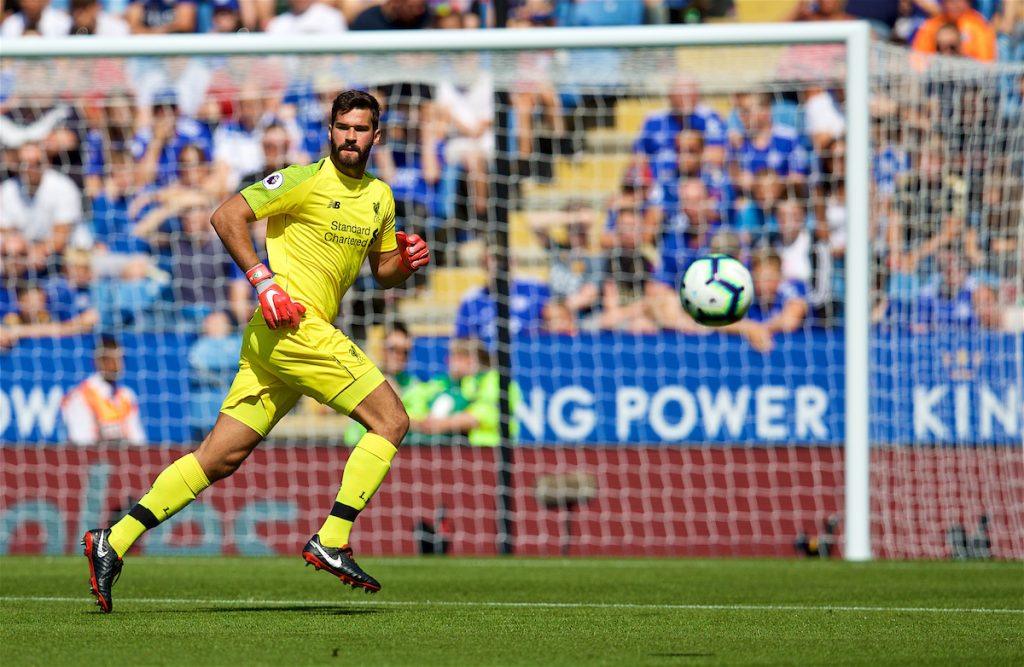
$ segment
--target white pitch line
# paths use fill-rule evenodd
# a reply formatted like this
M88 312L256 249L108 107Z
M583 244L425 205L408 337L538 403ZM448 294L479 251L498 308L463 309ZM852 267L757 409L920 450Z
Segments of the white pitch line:
M165 598L130 598L118 597L118 604L133 603L159 604L249 606L268 605L317 607L322 606L437 607L540 608L551 609L615 609L683 611L800 611L932 613L1024 614L1024 609L906 607L858 606L739 604L660 604L614 603L527 602L479 601L446 601L440 600L408 601L373 600L286 600L264 599L187 599ZM24 596L1 596L0 602L54 602L91 604L93 599L87 597Z

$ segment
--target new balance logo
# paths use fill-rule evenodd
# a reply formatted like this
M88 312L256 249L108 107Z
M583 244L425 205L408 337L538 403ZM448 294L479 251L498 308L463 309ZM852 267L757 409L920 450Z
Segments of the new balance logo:
M327 208L334 209L340 209L340 202L335 200L335 201L330 202L327 204Z

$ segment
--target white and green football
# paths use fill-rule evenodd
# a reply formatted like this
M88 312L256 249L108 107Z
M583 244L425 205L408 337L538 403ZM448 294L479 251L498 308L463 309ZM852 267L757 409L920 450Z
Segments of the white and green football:
M723 254L714 254L696 260L686 269L680 290L681 301L686 311L700 324L715 327L726 326L742 319L749 309L754 297L752 278L746 267L738 260Z

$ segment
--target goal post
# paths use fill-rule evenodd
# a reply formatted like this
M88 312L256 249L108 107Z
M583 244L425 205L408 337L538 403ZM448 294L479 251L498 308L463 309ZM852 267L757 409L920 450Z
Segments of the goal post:
M426 436L410 447L364 518L374 549L382 554L451 549L459 553L554 553L684 555L786 555L798 533L841 530L840 554L853 562L880 557L938 557L934 535L955 511L909 520L898 529L930 533L903 551L886 542L899 488L921 469L925 505L948 491L932 466L950 465L997 488L980 493L1002 508L994 521L1007 537L1000 554L1021 558L1024 546L1012 533L1022 525L1021 486L1013 480L1013 438L1024 432L1015 400L1023 385L1005 369L1022 359L1019 339L998 340L1000 392L979 383L977 400L997 434L995 454L981 453L986 472L972 472L970 460L917 457L933 443L916 432L909 436L877 410L900 410L891 419L921 419L921 432L939 429L930 411L905 408L910 391L937 412L942 401L966 405L971 388L916 386L910 377L929 355L896 335L881 339L872 319L879 289L875 229L871 99L890 73L909 78L888 47L872 44L867 22L834 22L568 29L420 31L332 36L178 35L155 39L7 40L0 49L0 65L16 96L40 90L39 99L90 98L94 84L123 92L145 83L148 96L177 85L181 101L194 81L225 114L251 94L275 98L292 141L322 142L323 86L341 85L381 90L387 109L385 146L440 122L423 101L472 99L477 82L489 96L494 137L486 182L474 182L467 153L485 148L452 135L440 144L436 184L403 182L403 164L392 164L393 186L411 198L409 221L423 222L438 261L418 285L385 297L369 288L369 276L345 299L343 326L382 364L396 314L414 333L410 372L423 380L446 372L451 355L468 353L450 341L465 313L471 326L487 304L463 312L464 296L492 289L497 322L490 344L500 381L496 428L473 447ZM593 313L578 334L520 331L514 321L533 284L552 289L557 271L551 257L582 224L589 249L602 253L624 187L666 185L636 164L635 142L647 117L663 109L677 69L698 81L724 123L738 122L734 98L755 91L786 102L771 110L783 123L798 122L805 94L813 87L842 89L843 199L845 245L830 280L843 282L840 319L776 336L773 350L756 351L741 336L692 332L647 333L628 320L609 325ZM145 383L150 439L167 445L144 449L63 447L56 406L66 388L89 373L92 342L26 344L0 351L0 448L4 450L3 526L31 520L58 535L77 530L87 511L113 512L144 486L171 452L185 451L192 436L171 396L189 389L189 356L200 330L141 324L141 318L120 328L147 357L128 362L133 378ZM304 402L253 456L250 477L216 486L175 529L198 549L217 549L212 535L231 535L232 553L266 553L289 545L336 484L331 472L347 424ZM911 110L924 105L917 82L891 91L895 107ZM976 441L964 433L975 418L956 421L951 449L968 455ZM148 553L180 553L173 539L156 536L143 545ZM649 242L637 257L665 265L664 241ZM880 349L891 356L898 378L879 384ZM948 70L956 86L980 76L965 65ZM815 194L787 186L809 218ZM880 501L875 466L894 466ZM51 486L54 473L66 487L35 496L30 486ZM919 227L938 225L915 209L908 214ZM1006 66L980 78L1024 75ZM1020 131L999 130L1020 151ZM295 497L295 488L316 489L317 499ZM942 75L920 76L925 86L946 81ZM876 458L872 441L894 446ZM417 146L404 158L426 164ZM806 180L821 176L816 165L806 165ZM534 133L530 150L519 143L527 130ZM789 47L830 47L790 54ZM106 496L85 487L107 483ZM629 278L622 262L612 278ZM298 80L303 93L282 92ZM110 78L103 62L119 62Z
M347 33L342 40L333 36L275 36L237 35L210 37L199 35L177 35L156 39L23 40L5 43L3 58L54 58L153 57L320 54L365 54L407 52L552 49L632 48L838 43L846 45L847 120L848 124L847 183L849 194L849 221L852 229L868 229L868 135L867 131L869 27L864 22L843 23L809 23L572 29L463 31L439 33L416 31L388 39L372 33ZM847 251L847 268L851 276L863 276L860 280L848 280L846 342L846 458L845 557L854 560L871 559L869 502L868 409L868 244L866 235L852 234Z

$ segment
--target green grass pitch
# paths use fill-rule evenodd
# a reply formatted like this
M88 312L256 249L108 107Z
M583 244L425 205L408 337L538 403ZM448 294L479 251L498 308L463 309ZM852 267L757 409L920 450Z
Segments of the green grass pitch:
M0 665L22 665L496 665L1024 665L1024 566L1016 562L880 562L860 564L824 561L765 560L454 558L362 558L361 562L385 587L376 597L353 591L328 575L308 568L297 558L129 558L115 592L115 613L102 615L87 592L87 565L83 557L7 557L0 560Z

